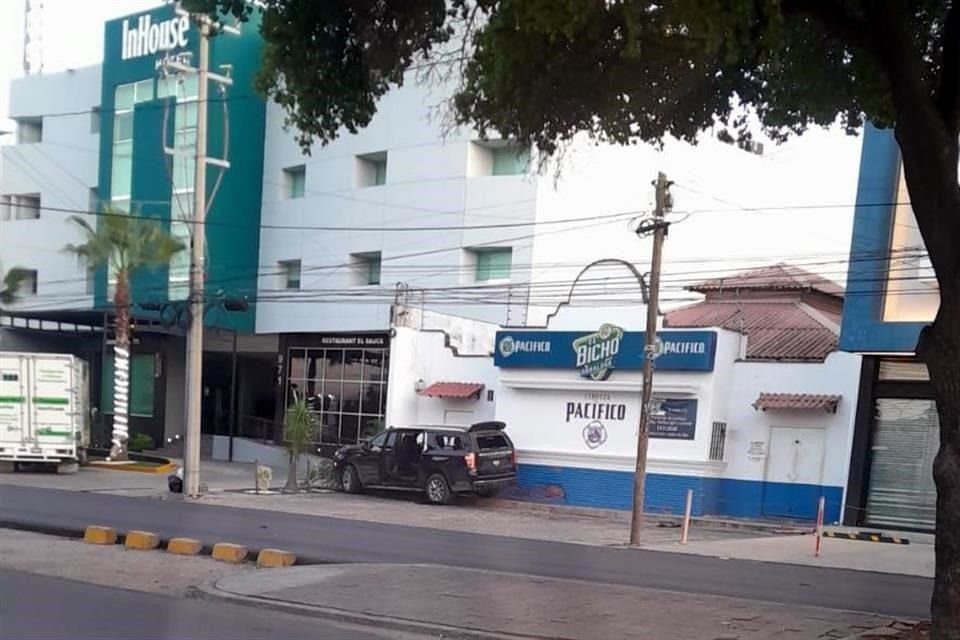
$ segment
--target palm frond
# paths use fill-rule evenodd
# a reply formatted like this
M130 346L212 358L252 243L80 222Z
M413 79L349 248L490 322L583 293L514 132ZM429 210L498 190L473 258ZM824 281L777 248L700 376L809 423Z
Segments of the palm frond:
M3 287L0 291L0 304L5 305L13 304L16 300L18 291L23 282L29 274L29 270L21 268L13 268L3 277Z

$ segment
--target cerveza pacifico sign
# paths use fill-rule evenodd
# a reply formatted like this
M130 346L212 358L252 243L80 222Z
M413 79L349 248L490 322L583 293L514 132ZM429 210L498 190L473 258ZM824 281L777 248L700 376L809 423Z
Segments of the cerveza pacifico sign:
M605 324L595 332L554 331L501 331L497 333L494 359L496 367L507 368L577 369L583 377L599 381L606 379L613 370L639 370L643 368L645 332L626 332L612 324ZM714 368L717 337L715 331L658 331L656 366L656 370L708 372Z

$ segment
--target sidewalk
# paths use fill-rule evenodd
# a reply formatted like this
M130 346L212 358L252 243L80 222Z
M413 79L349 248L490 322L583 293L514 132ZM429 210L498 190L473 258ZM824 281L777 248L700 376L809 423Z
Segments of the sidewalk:
M814 555L815 538L811 535L799 536L782 536L719 540L691 540L686 546L674 542L647 546L649 550L710 556L728 559L740 559L848 569L917 576L933 578L934 572L934 548L928 536L917 536L911 544L906 545L824 538L820 558Z
M205 589L208 595L240 600L255 605L388 628L465 638L551 638L560 639L612 638L646 640L744 640L845 638L866 630L888 626L895 621L869 615L825 609L761 603L744 600L521 575L423 565L366 565L301 566L281 571L260 571L224 577Z

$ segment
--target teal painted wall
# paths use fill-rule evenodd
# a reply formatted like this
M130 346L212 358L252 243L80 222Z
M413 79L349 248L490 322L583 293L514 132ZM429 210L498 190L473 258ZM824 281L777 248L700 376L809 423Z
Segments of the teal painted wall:
M230 137L229 154L231 168L226 171L208 214L206 276L207 301L218 295L247 298L251 306L247 312L227 312L215 307L206 315L206 325L252 333L254 327L257 278L265 116L265 101L253 90L253 78L259 64L262 46L256 19L242 26L242 36L222 35L211 40L211 71L223 72L221 65L229 64L234 82L223 99L212 81L209 86L208 157L223 158L225 138ZM172 99L155 99L135 104L133 120L133 154L131 212L162 220L169 228L172 189L168 157L164 156L161 140L164 136L171 145L176 117ZM112 156L114 133L116 86L152 78L156 96L157 63L163 52L122 59L124 22L137 29L141 16L149 16L152 24L159 24L176 17L172 5L166 5L144 13L122 17L105 24L101 95L101 128L98 191L101 201L108 201L112 190ZM134 302L168 303L168 271L166 267L139 272L132 280ZM97 273L94 292L96 308L108 308L106 268ZM190 53L196 65L200 31L191 23L186 46L173 49L171 53ZM209 195L221 170L208 166L207 183ZM168 111L167 133L163 130L165 106ZM137 309L135 314L144 318L152 313ZM229 136L224 133L225 123L229 124ZM225 119L223 107L229 108Z

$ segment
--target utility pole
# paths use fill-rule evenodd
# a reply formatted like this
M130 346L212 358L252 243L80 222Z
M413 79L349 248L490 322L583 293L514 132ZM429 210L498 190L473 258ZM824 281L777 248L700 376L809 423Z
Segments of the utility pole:
M205 15L193 15L192 17L199 25L198 63L196 69L176 60L166 61L166 69L184 73L196 73L198 78L197 103L197 129L195 151L194 199L192 216L189 309L189 322L186 353L186 427L184 453L184 494L188 497L197 497L200 493L199 467L200 463L203 347L205 305L205 289L206 217L209 207L206 185L208 165L219 167L223 171L230 169L228 158L211 158L207 155L209 82L215 82L222 89L233 84L231 78L222 74L210 72L210 39L213 34L223 32L238 36L241 32L235 27L220 24ZM177 15L191 15L178 7ZM176 148L167 152L177 153Z
M652 398L654 363L657 353L656 333L658 314L660 281L663 244L669 224L663 218L672 205L669 189L670 183L663 172L659 172L657 179L654 183L656 190L654 215L652 220L644 221L637 230L637 235L653 234L653 243L645 338L641 410L638 432L632 515L630 534L630 545L640 544L644 521L643 508L649 435L649 423L652 410Z
M197 134L196 138L193 219L191 239L190 288L190 324L188 329L186 391L187 400L184 463L184 494L189 497L197 497L200 491L199 470L201 441L202 361L203 351L204 317L206 187L206 165L208 110L209 43L210 27L209 20L201 18L198 67Z

